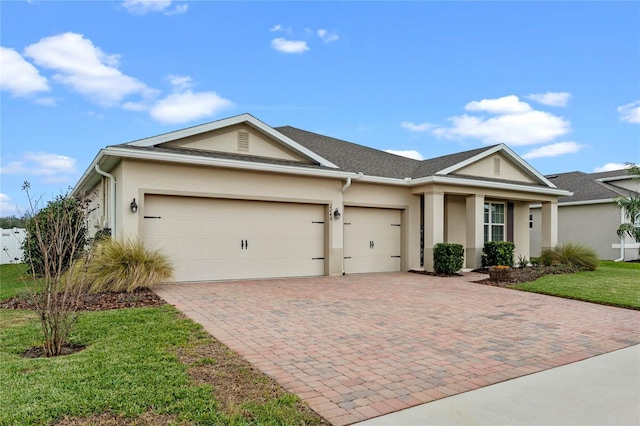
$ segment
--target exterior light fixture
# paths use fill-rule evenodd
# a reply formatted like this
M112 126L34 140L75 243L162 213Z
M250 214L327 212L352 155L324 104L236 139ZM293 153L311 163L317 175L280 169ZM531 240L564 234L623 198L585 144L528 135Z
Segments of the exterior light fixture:
M133 200L130 204L130 208L132 213L136 213L138 209L138 206L134 197Z
M333 213L334 220L335 218L336 220L340 218L341 216L341 214L337 207Z

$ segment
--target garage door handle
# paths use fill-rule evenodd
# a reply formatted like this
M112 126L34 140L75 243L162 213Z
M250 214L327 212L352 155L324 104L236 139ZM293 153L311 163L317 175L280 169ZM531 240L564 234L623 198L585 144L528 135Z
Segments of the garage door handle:
M241 249L248 249L248 241L246 240L241 240Z

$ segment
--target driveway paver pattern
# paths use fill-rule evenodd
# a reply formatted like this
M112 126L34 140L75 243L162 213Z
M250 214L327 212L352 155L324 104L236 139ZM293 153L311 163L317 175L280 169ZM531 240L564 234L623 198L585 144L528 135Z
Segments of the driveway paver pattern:
M344 276L204 283L185 283L160 286L155 291L214 336L308 403L310 407L334 425L346 425L474 389L566 364L640 343L640 312L471 283L486 276L470 273L459 277L443 278L411 273L357 274Z

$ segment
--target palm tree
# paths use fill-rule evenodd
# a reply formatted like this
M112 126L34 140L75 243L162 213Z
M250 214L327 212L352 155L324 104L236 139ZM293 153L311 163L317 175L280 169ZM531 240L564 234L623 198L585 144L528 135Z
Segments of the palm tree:
M625 235L633 238L636 242L640 242L640 194L636 193L627 197L620 197L617 202L623 212L628 223L621 224L617 231L618 236L622 239ZM632 175L634 180L640 180L640 165L630 163L626 163L630 166L628 170Z

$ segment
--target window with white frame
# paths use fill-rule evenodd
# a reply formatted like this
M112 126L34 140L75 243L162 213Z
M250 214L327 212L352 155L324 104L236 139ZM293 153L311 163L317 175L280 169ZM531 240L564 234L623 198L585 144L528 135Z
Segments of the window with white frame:
M484 241L505 241L505 203L484 203Z

